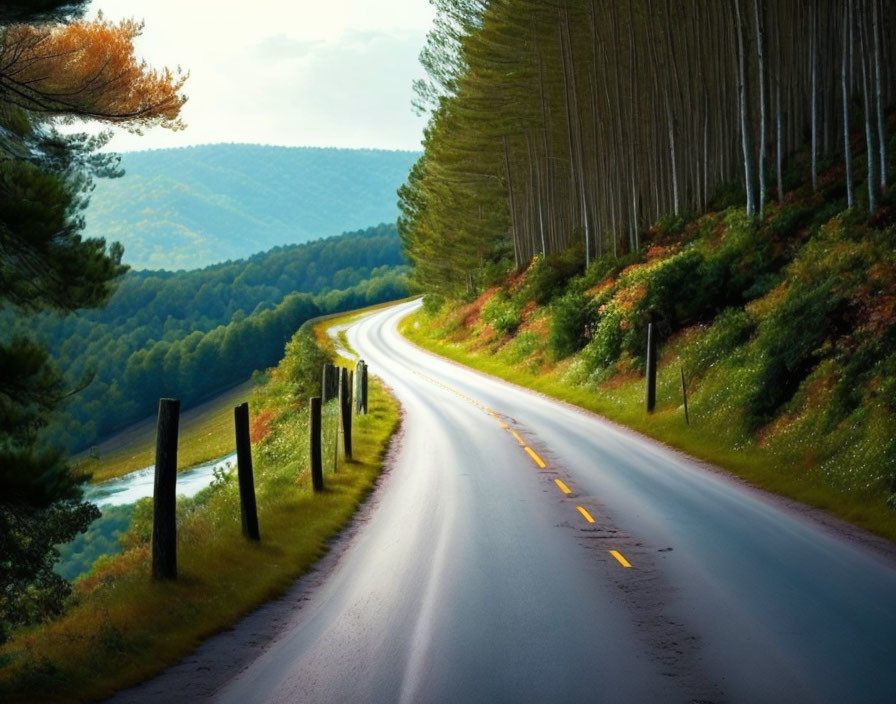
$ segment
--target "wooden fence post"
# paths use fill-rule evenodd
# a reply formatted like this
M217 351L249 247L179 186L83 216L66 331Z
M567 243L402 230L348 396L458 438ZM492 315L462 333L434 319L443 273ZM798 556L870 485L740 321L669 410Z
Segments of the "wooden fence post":
M364 364L364 360L359 360L356 366L354 381L354 411L356 415L360 415L362 412L362 396L361 387Z
M681 382L682 388L683 397L684 409L686 424L689 425L689 417L688 406L687 389L683 367L680 367Z
M344 454L347 459L352 458L352 418L349 379L347 368L341 368L339 392L339 405L341 425L343 436Z
M176 541L176 490L179 413L179 399L160 399L158 413L154 484L153 524L152 543L152 575L155 580L177 579Z
M242 532L245 537L251 540L260 540L251 451L248 402L245 402L234 408L234 414L238 471L238 479L241 509Z
M656 402L656 383L657 343L654 324L650 323L648 327L647 357L646 362L646 378L645 403L647 412L653 412Z
M348 371L347 396L346 400L350 413L352 407L354 395L354 371L350 369Z
M338 389L340 369L338 366L332 365L331 367L329 399L333 399L338 397Z
M313 488L315 492L323 491L324 487L322 468L321 439L321 431L322 427L321 418L321 397L311 397L309 405L309 446L312 482Z
M333 372L333 365L329 363L324 363L322 370L321 398L323 403L326 403L331 397L330 391L331 387L331 383L330 378Z
M363 414L368 414L368 368L365 362L362 372L361 385L362 407Z

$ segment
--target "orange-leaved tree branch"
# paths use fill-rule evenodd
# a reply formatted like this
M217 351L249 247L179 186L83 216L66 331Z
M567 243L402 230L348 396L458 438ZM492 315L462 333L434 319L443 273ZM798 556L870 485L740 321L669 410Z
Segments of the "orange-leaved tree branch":
M52 116L77 117L127 125L133 132L154 125L178 130L184 127L178 116L187 98L181 91L188 75L167 69L155 70L135 57L133 41L142 31L143 23L126 19L117 24L100 19L46 27L13 24L0 34L0 101L16 105L26 110Z

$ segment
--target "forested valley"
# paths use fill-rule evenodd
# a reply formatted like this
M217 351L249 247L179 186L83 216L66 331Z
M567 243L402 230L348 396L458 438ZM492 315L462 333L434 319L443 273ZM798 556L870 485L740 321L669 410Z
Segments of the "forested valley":
M73 388L84 387L68 399L51 423L46 436L71 451L82 450L98 440L154 412L160 396L181 398L186 408L249 377L254 370L262 370L280 360L286 342L303 322L315 316L361 307L406 296L405 267L394 225L380 226L299 245L281 246L245 259L185 272L143 270L126 273L106 306L62 317L47 312L30 318L0 313L2 324L15 335L29 330L52 351L52 357Z
M604 3L570 0L547 4L516 0L437 2L439 17L421 57L429 77L417 84L418 107L430 113L424 152L401 191L399 229L415 282L428 293L415 339L457 359L574 401L735 471L757 484L824 507L890 537L896 536L896 192L892 187L896 133L894 98L896 4L877 0L692 0L634 0ZM656 413L643 412L649 325L661 345Z

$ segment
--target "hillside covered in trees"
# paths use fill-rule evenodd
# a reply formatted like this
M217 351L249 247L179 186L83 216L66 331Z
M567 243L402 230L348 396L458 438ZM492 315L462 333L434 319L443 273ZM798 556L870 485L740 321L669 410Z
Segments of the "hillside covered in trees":
M427 290L425 324L410 333L447 354L584 405L728 467L765 486L832 509L892 538L896 532L896 330L896 193L892 188L896 117L893 111L896 5L878 0L729 0L531 3L530 2L438 2L440 19L422 56L430 78L418 85L419 104L433 109L424 151L401 194L400 230L415 280ZM661 344L657 411L645 414L643 396L647 329L652 322ZM685 425L682 385L690 395L690 427Z
M97 181L86 215L86 235L121 242L125 248L124 262L136 269L193 269L228 260L241 259L276 246L299 243L366 227L373 223L394 222L398 214L395 194L419 153L398 151L307 148L236 144L213 145L124 153L120 162L126 177Z
M381 226L303 244L276 248L246 259L187 272L141 271L127 273L104 308L84 310L61 318L47 313L31 318L4 316L0 319L14 335L28 329L50 348L52 357L73 387L87 384L67 401L45 435L74 452L152 413L160 396L178 397L187 407L246 378L255 370L266 368L280 359L286 342L305 319L407 296L403 259L394 225Z
M896 30L896 5L878 0L697 0L688 3L665 0L529 2L525 0L436 1L439 17L421 57L429 77L417 85L419 107L432 110L422 155L401 192L399 229L419 282L451 294L488 285L512 268L525 267L535 254L546 255L579 245L586 266L607 252L617 256L642 248L642 233L654 222L736 204L761 217L770 201L780 202L803 177L821 189L820 169L844 160L847 178L839 191L826 195L832 210L843 206L875 211L876 195L885 188L891 151L884 134L884 113L894 94L893 35ZM804 161L792 158L802 145L807 147Z

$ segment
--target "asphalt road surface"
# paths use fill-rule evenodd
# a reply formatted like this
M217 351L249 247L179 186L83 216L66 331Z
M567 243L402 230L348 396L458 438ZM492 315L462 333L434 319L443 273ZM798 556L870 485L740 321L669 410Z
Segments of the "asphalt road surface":
M315 584L251 658L218 673L200 650L180 671L181 683L193 684L205 677L214 684L189 690L169 673L119 699L134 702L154 691L242 704L254 702L896 702L896 560L892 548L861 533L748 487L666 448L590 414L455 365L417 349L396 332L397 321L419 303L408 303L373 314L348 329L348 340L375 373L391 387L404 408L403 426L390 468L363 519ZM217 641L219 650L248 627L243 623Z

